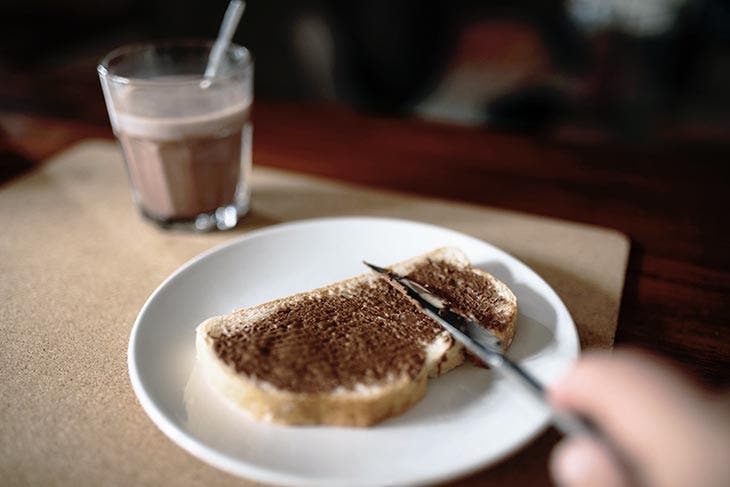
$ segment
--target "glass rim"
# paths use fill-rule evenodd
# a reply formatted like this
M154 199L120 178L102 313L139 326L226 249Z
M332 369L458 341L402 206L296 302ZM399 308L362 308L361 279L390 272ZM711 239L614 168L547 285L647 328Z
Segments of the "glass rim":
M198 84L204 79L204 74L200 72L200 77L182 80L158 80L125 76L113 73L109 65L113 60L123 56L151 49L164 48L188 48L203 47L212 48L214 42L209 40L183 39L179 40L156 41L132 43L115 48L104 56L97 65L97 71L99 76L115 83L124 84L141 84L159 86ZM253 64L253 56L246 47L231 43L227 49L228 53L245 53L245 62L229 73L215 77L216 80L227 80L249 69Z

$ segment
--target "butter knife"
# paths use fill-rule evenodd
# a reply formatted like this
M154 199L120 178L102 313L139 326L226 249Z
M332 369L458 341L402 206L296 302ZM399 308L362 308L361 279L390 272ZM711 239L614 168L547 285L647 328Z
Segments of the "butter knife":
M446 302L419 284L405 277L400 276L387 269L367 262L362 262L376 272L386 277L399 286L418 303L424 312L445 329L470 352L509 380L520 386L532 396L549 408L553 424L565 435L591 435L605 444L605 439L588 420L576 415L556 410L547 399L544 385L528 371L505 355L499 339L472 319L450 310Z

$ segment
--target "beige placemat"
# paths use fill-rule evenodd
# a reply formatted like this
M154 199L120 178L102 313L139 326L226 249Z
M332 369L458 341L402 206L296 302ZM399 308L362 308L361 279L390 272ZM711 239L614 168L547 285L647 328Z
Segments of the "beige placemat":
M160 282L185 261L208 248L259 226L305 218L354 214L398 217L430 222L467 233L490 242L515 255L541 274L561 296L575 319L584 348L606 348L612 346L629 248L628 240L616 231L482 207L471 206L367 189L270 169L255 168L253 177L254 211L241 228L230 233L202 235L161 231L140 219L132 205L121 158L114 143L89 140L62 153L38 172L0 188L0 478L4 485L242 485L247 483L203 464L166 439L144 414L131 389L127 373L126 350L130 330L141 305Z

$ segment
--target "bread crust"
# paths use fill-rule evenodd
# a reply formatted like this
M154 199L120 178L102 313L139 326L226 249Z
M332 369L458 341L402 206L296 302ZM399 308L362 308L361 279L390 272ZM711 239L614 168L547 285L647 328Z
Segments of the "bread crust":
M328 392L305 393L283 390L258 378L239 373L215 353L215 339L228 327L236 327L239 323L262 318L279 307L311 295L325 295L329 293L347 293L361 283L382 277L369 273L307 292L294 295L235 312L229 315L210 318L196 327L196 347L197 359L209 384L216 390L254 418L268 422L295 425L316 424L359 427L371 425L404 412L425 395L428 377L436 377L462 364L465 358L464 348L445 331L426 347L426 360L422 369L414 379L406 375L390 377L382 383L349 389L339 388ZM494 283L511 305L506 315L507 325L501 338L506 349L514 336L517 312L516 299L508 287L486 272L472 268L468 258L457 248L442 248L394 265L390 269L403 275L426 259L447 261L452 264L480 273Z

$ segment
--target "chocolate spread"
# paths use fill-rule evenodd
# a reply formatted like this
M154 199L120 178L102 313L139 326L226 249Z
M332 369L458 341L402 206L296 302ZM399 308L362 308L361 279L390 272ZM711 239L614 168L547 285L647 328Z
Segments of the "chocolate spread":
M448 302L450 308L464 315L471 315L475 320L495 333L504 332L509 321L504 313L512 314L512 309L503 293L497 291L495 284L478 273L460 268L446 262L429 260L427 264L420 265L410 272L406 277L422 285L435 294Z
M414 379L422 372L426 359L425 345L433 342L444 330L429 318L413 301L383 278L370 281L363 280L352 292L307 297L298 302L286 305L256 321L244 323L233 332L220 335L215 341L215 353L238 372L270 383L278 388L292 392L311 393L331 391L339 387L347 389L373 384L404 375ZM477 294L483 296L488 280L472 272L443 263L428 262L414 269L409 277L443 296L460 309L470 310L478 320L492 323L489 313L492 306L476 299Z

